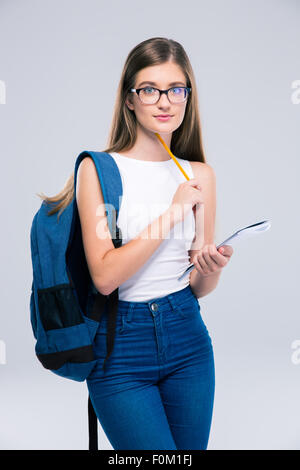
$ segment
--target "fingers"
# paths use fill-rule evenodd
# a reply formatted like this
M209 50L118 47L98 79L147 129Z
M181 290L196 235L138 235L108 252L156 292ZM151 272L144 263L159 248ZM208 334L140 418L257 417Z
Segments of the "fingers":
M193 178L191 179L186 181L185 183L186 183L194 187L197 187L198 189L202 189L201 184L201 182L199 178Z
M213 271L219 268L220 267L224 267L227 263L227 258L223 255L217 251L215 245L206 245L204 250L202 254L205 262L208 267Z
M203 275L207 275L220 270L222 268L228 263L229 257L224 255L220 254L213 243L209 245L205 245L198 254L195 255L192 261L198 271Z
M231 245L222 245L222 246L218 248L218 252L222 254L223 256L230 257L233 253L233 249Z

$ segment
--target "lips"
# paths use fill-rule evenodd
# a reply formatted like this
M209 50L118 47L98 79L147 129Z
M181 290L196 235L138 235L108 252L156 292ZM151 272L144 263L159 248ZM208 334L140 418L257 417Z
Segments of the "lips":
M156 115L158 116L154 116L158 121L163 122L167 122L171 119L172 115Z

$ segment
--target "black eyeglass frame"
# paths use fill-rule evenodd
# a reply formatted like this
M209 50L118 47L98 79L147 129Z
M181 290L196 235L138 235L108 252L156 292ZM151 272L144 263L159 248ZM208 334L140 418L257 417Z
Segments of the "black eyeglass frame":
M179 104L185 102L188 98L191 91L191 87L178 86L174 86L166 90L161 90L152 86L148 86L136 89L132 88L131 87L130 92L136 92L140 100L143 104L156 104L160 99L162 93L165 93L170 103L175 104ZM151 88L159 91L159 96L157 100L153 103L145 103L140 99L139 94L141 90L148 89L146 88ZM169 100L168 93L171 89L175 89L173 88L183 88L188 91L187 92L186 98L181 102L177 103L172 102Z

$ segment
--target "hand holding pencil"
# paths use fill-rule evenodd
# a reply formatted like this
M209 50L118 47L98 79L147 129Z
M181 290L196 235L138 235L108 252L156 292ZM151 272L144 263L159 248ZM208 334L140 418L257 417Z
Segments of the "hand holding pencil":
M172 201L172 205L174 205L174 212L176 212L176 221L182 221L189 211L191 204L196 218L196 210L201 208L201 204L203 204L203 201L201 193L199 194L199 190L201 191L200 179L194 178L190 179L187 174L171 151L158 133L154 133L158 139L162 144L186 179L189 183L188 185L184 183L179 186L174 196ZM195 191L196 188L198 191Z

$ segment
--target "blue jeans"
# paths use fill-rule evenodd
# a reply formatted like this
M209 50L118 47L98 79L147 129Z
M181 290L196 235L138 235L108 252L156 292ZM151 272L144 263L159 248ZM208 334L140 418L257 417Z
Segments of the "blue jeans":
M106 353L107 311L102 318L95 338L94 349L98 362L86 380L91 400L102 428L114 449L171 450L183 449L194 450L207 449L212 417L215 385L215 375L213 351L210 337L200 313L200 306L189 285L184 289L159 298L154 298L145 302L119 301L117 322L114 348L103 369L103 363Z

